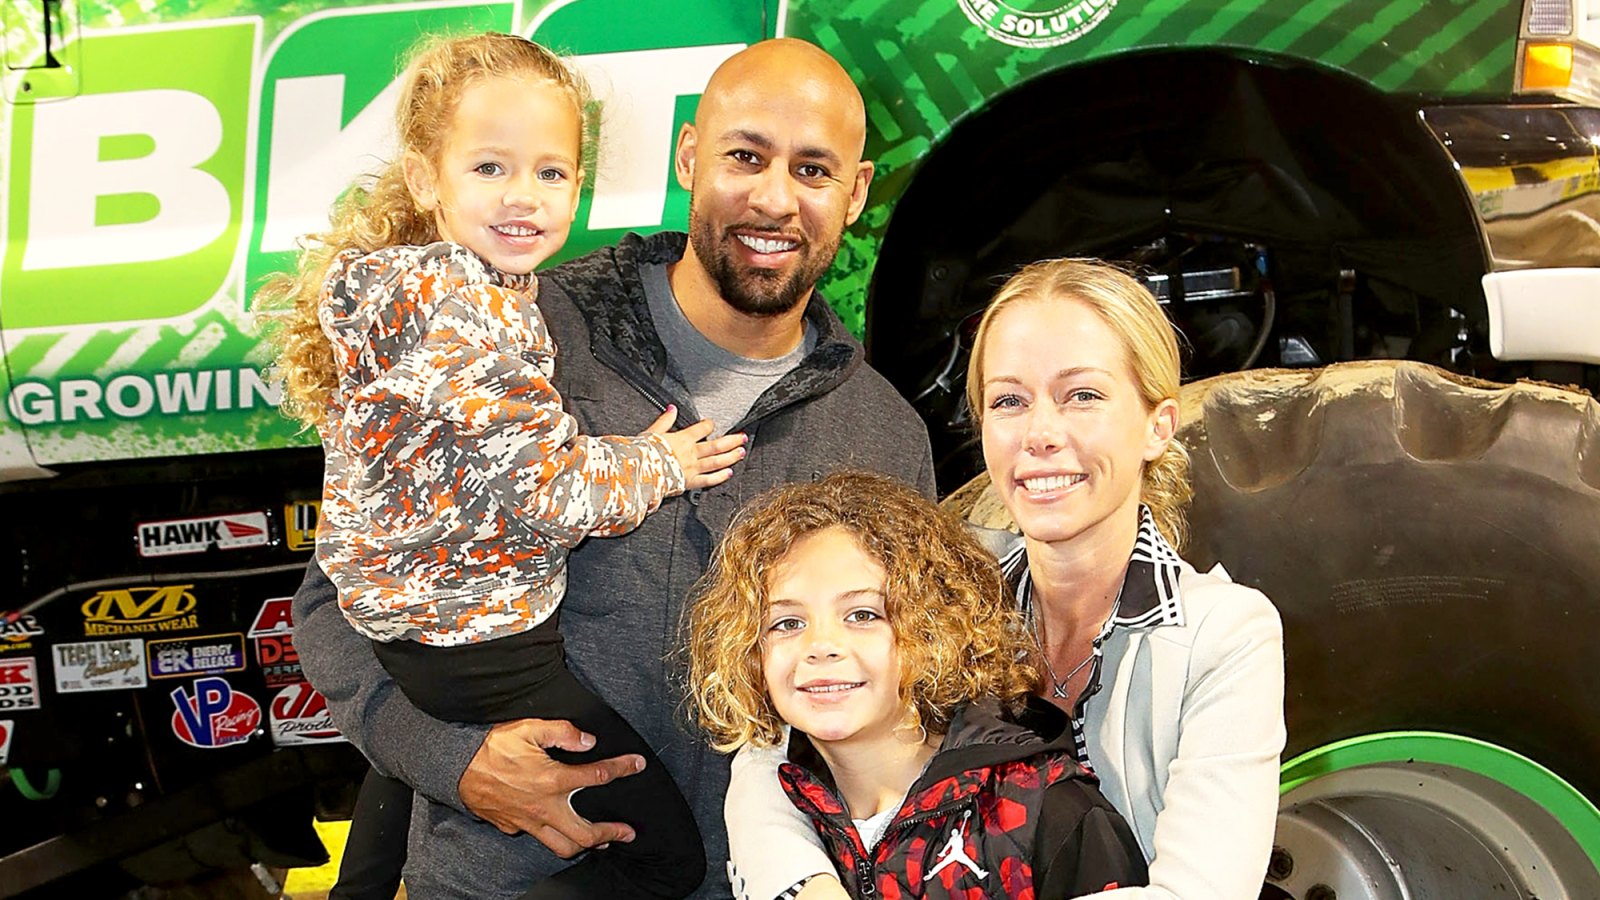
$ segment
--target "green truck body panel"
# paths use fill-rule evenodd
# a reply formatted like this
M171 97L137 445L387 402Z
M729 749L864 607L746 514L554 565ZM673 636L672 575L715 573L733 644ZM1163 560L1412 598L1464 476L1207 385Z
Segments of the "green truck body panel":
M1099 20L1070 41L1047 47L1018 47L998 40L1005 4L968 0L825 0L792 6L786 33L816 42L842 62L861 85L869 109L868 154L878 165L871 206L847 239L825 289L852 321L859 321L871 271L895 202L915 177L918 163L967 115L994 98L1043 73L1127 53L1181 49L1231 49L1245 55L1278 56L1336 70L1388 92L1422 96L1507 95L1512 91L1521 3L1490 0L1445 3L1387 2L1228 2L1224 0L1034 2L1035 16L1066 17L1069 22ZM991 31L978 27L962 7L981 13L985 7L997 7Z
M292 265L294 236L314 228L348 177L315 152L321 147L364 172L379 165L397 57L425 30L512 29L573 54L627 101L606 109L607 128L627 119L634 130L602 131L600 160L563 259L614 241L627 231L687 227L688 197L671 176L670 147L711 67L742 45L779 33L812 40L839 58L862 87L869 115L869 154L879 165L869 209L848 233L824 290L859 334L866 286L890 215L930 151L977 108L1043 73L1134 52L1225 47L1241 54L1291 59L1345 73L1392 94L1450 98L1502 97L1511 93L1521 3L1498 0L1280 3L1183 0L1004 3L981 0L754 0L744 3L559 0L545 3L458 4L227 3L67 4L69 72L9 73L3 114L5 242L0 281L1 468L277 448L311 442L282 415L250 297L264 276ZM39 26L12 3L4 22L8 61L35 57Z

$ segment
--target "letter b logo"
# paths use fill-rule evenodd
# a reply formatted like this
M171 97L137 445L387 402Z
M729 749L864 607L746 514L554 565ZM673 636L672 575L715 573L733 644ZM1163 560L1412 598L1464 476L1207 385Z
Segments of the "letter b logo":
M190 313L205 304L226 284L241 230L251 79L257 23L236 19L214 25L93 34L82 38L83 90L77 97L15 108L9 151L13 162L7 215L11 230L1 275L7 329L162 318Z

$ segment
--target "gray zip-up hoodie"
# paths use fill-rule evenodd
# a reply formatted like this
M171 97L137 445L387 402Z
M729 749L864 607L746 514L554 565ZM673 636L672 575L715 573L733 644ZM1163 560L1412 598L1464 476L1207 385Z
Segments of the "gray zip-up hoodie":
M628 537L586 542L572 552L561 622L570 668L616 708L653 747L690 801L707 844L708 876L695 898L730 897L724 872L727 853L722 804L728 778L728 759L710 750L688 720L679 684L681 612L731 518L744 502L767 488L853 466L894 475L933 495L933 470L925 428L906 402L863 359L863 350L821 298L814 293L805 314L818 339L812 353L757 400L738 430L749 434L748 454L724 485L671 498ZM528 835L508 836L460 810L457 785L487 729L439 722L416 711L388 679L365 640L343 621L331 583L313 565L295 599L296 643L305 673L328 700L335 722L379 767L416 787L426 799L414 814L407 883L410 896L425 897L514 897L527 885L528 859L544 874L566 866ZM639 267L677 261L684 251L686 235L665 233L643 238L631 235L621 242L541 274L540 307L559 348L554 384L586 434L641 433L669 402L679 405L682 422L695 419L691 404L666 389L667 353L650 318Z

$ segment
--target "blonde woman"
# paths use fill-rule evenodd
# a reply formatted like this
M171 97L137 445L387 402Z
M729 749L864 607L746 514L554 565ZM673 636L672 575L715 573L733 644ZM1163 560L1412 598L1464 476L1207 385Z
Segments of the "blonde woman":
M1275 822L1279 755L1284 745L1282 635L1278 613L1261 593L1232 583L1223 570L1200 573L1177 556L1185 534L1184 508L1189 498L1186 452L1173 438L1178 425L1179 352L1175 333L1154 298L1137 280L1102 262L1065 259L1031 264L1004 284L980 322L968 373L968 393L994 489L1021 531L1021 538L999 536L992 544L1038 649L1041 674L1036 693L1070 715L1079 759L1098 773L1105 796L1131 825L1149 865L1149 886L1115 890L1103 896L1129 900L1248 900L1259 895ZM786 854L803 897L844 896L821 855L802 855L805 830L766 813L782 801L772 772L776 754L745 752L736 761L727 806L734 865L751 853ZM766 900L785 888L751 884L748 895Z

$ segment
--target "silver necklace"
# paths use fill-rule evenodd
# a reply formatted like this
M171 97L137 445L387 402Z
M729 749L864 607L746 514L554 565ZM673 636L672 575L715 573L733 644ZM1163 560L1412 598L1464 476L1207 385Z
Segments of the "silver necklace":
M1069 695L1065 686L1086 666L1095 658L1094 649L1063 678L1057 678L1046 652L1041 645L1041 654L1044 658L1049 678L1052 684L1052 697L1059 699L1069 699Z
M1065 687L1073 678L1096 658L1099 639L1098 634L1092 645L1089 654L1062 678L1057 677L1049 658L1043 632L1042 615L1037 614L1034 605L1030 603L1029 611L1033 614L1035 635L1052 687L1052 696L1057 699L1071 699ZM1109 622L1116 614L1126 581L1126 575L1123 584L1119 585L1119 589L1110 612L1105 621ZM1100 632L1104 633L1105 625L1103 621Z

